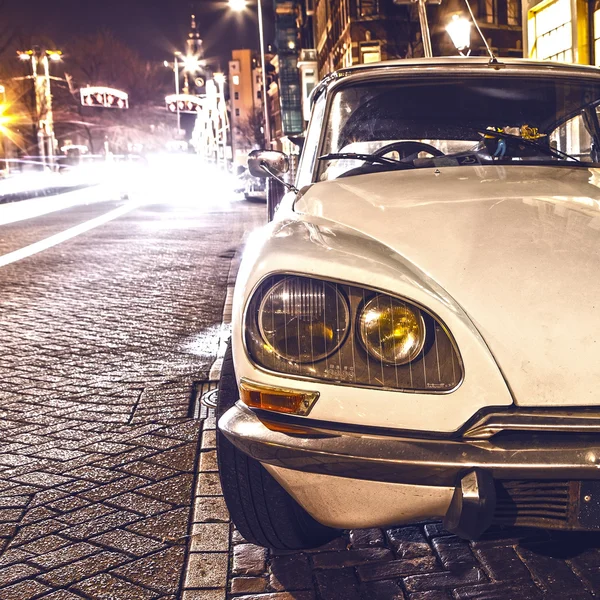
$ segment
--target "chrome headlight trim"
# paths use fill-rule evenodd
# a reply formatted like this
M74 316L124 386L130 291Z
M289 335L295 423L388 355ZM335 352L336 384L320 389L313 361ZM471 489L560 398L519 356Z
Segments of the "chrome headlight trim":
M381 288L357 282L350 283L347 281L328 276L291 271L274 271L263 276L253 287L245 302L241 324L242 328L242 344L246 357L253 367L269 376L282 377L293 380L330 385L369 389L375 391L415 393L420 393L430 395L446 395L455 392L463 383L465 376L464 364L457 344L447 325L434 313L419 302ZM324 281L331 284L357 288L376 294L384 294L405 302L419 309L421 313L434 321L444 333L450 343L455 354L457 371L459 375L454 386L447 389L416 389L408 387L398 387L387 385L375 385L359 381L350 381L327 379L306 374L286 372L265 366L253 357L248 340L248 324L251 320L250 309L253 301L257 293L266 283L270 279L287 276L294 276ZM349 330L358 334L355 319Z

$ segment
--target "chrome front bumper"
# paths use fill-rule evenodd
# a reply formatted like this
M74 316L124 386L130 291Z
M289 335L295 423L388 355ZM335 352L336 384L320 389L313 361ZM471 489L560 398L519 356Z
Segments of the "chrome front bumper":
M600 437L592 442L593 437L575 435L537 438L532 433L489 440L433 439L378 435L367 432L361 434L319 429L312 435L291 435L269 429L254 412L239 402L219 420L219 428L235 446L248 455L266 465L302 472L376 482L455 488L453 498L445 517L445 526L462 537L477 538L492 522L566 529L600 529Z
M594 446L588 441L578 441L578 436L572 435L572 441L553 442L533 441L533 434L527 434L511 441L479 440L448 440L347 433L320 430L314 437L302 437L269 430L252 410L239 402L219 420L219 428L235 446L260 462L295 470L375 481L440 486L454 486L462 475L475 468L485 470L495 479L534 479L539 480L574 479L600 479L600 436Z

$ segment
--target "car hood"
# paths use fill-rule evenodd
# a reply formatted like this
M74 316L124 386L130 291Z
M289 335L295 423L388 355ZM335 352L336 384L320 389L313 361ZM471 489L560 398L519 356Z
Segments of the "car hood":
M362 175L314 184L296 201L295 212L326 218L372 237L398 252L439 283L461 305L482 334L505 377L517 404L525 406L570 406L600 404L600 169L538 166L476 167L427 169Z

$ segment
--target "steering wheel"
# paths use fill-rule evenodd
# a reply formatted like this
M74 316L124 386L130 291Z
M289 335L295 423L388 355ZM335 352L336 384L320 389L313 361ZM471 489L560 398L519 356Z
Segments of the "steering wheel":
M401 160L404 160L410 157L416 158L419 152L426 152L436 157L442 156L445 154L432 145L423 142L415 141L397 141L383 146L373 153L374 156L383 156L392 151L397 151L400 155Z

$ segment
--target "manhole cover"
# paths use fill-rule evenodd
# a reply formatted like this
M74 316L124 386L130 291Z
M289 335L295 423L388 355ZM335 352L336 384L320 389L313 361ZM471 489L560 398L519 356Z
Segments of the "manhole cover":
M201 397L201 404L209 408L216 408L218 400L218 387L205 393Z

